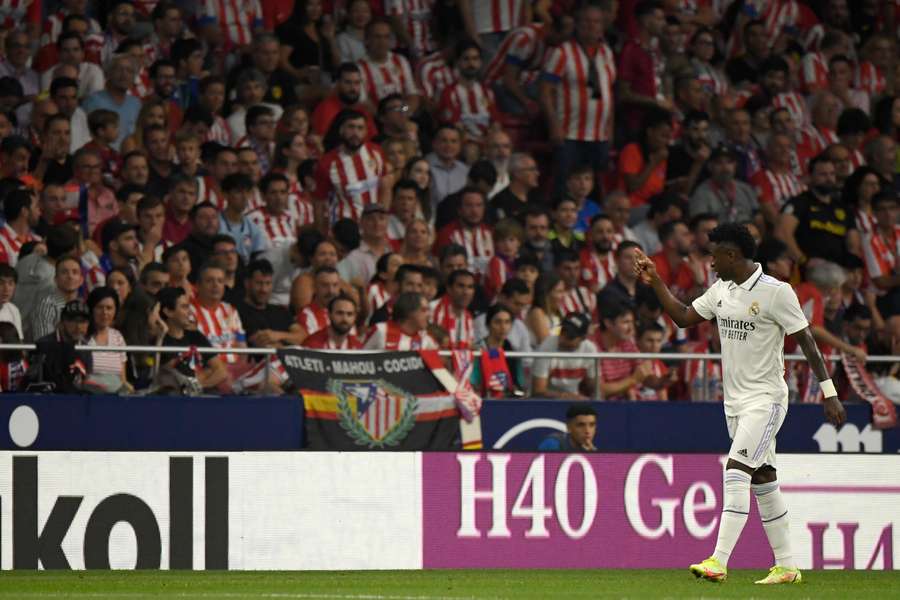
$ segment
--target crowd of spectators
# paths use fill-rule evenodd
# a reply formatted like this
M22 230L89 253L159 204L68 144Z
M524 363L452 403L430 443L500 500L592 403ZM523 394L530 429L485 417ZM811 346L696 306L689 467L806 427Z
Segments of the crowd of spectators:
M665 282L688 302L713 283L708 234L720 222L744 223L759 243L758 260L769 275L794 283L819 345L857 360L900 351L900 153L899 3L829 0L210 0L193 3L164 0L11 0L0 5L4 26L0 48L0 340L39 343L31 364L16 352L4 352L0 388L15 391L31 381L126 391L154 386L161 370L170 382L193 378L204 390L243 391L284 384L283 369L226 350L243 347L400 350L434 348L484 350L473 380L484 395L582 398L598 392L610 400L721 400L721 368L713 361L505 359L505 351L715 353L719 345L714 322L689 333L675 327L632 270L639 249L651 257ZM73 352L75 342L101 346L157 345L222 348L222 355ZM816 399L803 365L788 369L794 399Z

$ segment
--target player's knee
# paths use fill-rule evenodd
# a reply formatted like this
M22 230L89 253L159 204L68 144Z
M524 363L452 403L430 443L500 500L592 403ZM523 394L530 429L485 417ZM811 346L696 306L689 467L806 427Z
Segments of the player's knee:
M754 485L764 484L774 482L777 480L777 474L775 469L768 465L764 465L752 473L751 483Z
M751 475L755 474L754 473L754 469L748 465L739 462L733 459L729 459L726 465L726 470L730 469L734 469L742 471Z

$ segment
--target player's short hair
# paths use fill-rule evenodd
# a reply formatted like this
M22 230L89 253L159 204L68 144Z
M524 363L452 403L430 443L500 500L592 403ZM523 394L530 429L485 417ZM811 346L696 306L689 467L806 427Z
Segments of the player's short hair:
M591 404L587 402L580 402L578 403L574 403L569 406L566 412L566 420L571 421L580 416L592 416L596 419L598 415L597 412Z
M721 223L709 233L709 240L718 244L728 244L733 246L738 249L743 257L747 259L753 259L756 253L756 243L748 228L742 224L727 222L729 223Z

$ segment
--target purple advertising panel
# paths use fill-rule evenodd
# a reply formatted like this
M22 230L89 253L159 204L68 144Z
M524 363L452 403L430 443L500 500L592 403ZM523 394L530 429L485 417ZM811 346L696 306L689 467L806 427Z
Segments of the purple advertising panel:
M423 568L680 568L709 557L714 550L722 502L722 474L724 455L468 453L428 453L423 455ZM772 563L772 554L753 502L750 517L728 566L739 568L768 568Z

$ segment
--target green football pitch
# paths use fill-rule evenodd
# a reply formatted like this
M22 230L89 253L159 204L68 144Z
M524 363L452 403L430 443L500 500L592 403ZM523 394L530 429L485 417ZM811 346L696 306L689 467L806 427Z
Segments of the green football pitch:
M751 584L765 573L759 571L731 571L728 582L720 584L697 581L685 570L508 571L504 570L475 570L471 571L289 572L0 572L0 599L87 599L135 600L165 598L194 598L206 600L282 599L369 600L433 600L551 598L692 598L708 600L716 598L738 598L879 599L900 598L900 572L846 571L806 572L803 584L765 588Z

